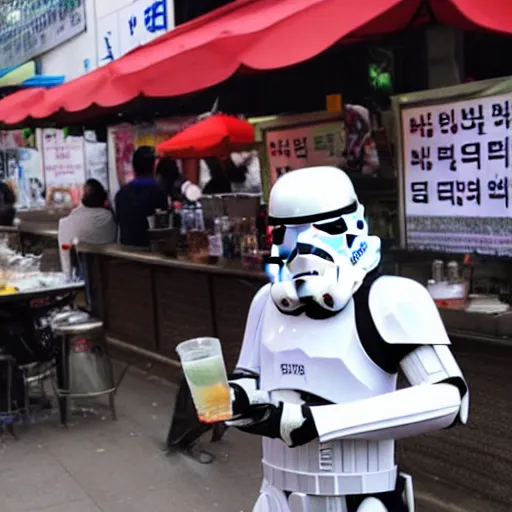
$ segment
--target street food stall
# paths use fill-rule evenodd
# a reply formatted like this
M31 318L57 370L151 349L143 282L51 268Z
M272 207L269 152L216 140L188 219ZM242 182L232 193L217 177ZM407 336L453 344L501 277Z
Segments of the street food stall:
M425 284L447 318L456 323L456 329L472 331L499 338L512 335L512 315L510 311L510 257L512 253L510 194L510 97L512 90L510 79L504 78L467 84L395 97L393 101L397 133L399 173L400 243L403 254L397 260L397 271Z
M241 259L245 267L252 267L259 270L262 266L257 230L257 220L261 199L259 194L202 194L197 185L199 178L199 160L213 158L218 164L218 175L212 177L212 181L217 180L224 182L222 186L228 186L229 177L225 162L230 162L231 154L253 147L255 142L254 127L251 123L238 117L221 114L209 114L157 146L158 156L162 159L180 159L183 163L183 176L180 181L181 192L173 199L174 219L178 225L173 228L179 232L178 238L180 247L186 249L189 261L201 263L216 263L222 260ZM150 229L150 237L157 236L156 229ZM197 165L185 165L186 162ZM151 219L150 224L156 224Z
M180 222L176 257L171 257L158 250L151 252L116 246L81 246L90 264L94 293L93 301L113 341L128 345L131 350L144 350L171 360L177 366L174 348L177 343L205 331L217 333L232 355L227 358L234 365L247 308L254 292L266 282L262 262L269 243L262 211L260 220L255 207L260 200L256 197L202 197L200 202L180 208ZM435 173L453 176L452 161L437 161L437 146L432 145L430 162L437 162L432 170L428 171L428 161L407 164L399 158L398 186L388 170L355 172L354 181L362 202L365 206L372 231L383 239L385 270L415 278L428 286L438 303L449 330L461 333L471 331L500 338L512 332L512 316L506 312L507 305L489 296L479 259L488 260L491 255L479 241L480 254L465 258L467 247L457 255L441 251L439 244L448 249L458 237L452 230L463 222L473 222L470 227L482 225L484 217L470 218L462 214L455 195L452 201L430 202L427 206L418 200L416 172L435 187ZM346 129L344 116L337 111L296 116L277 116L255 125L255 141L259 149L265 195L279 174L301 166L325 164L344 165L346 158ZM435 136L423 139L417 128L413 135L418 138L419 148L413 147L414 140L402 130L429 118L433 124L435 115L429 110L433 102L459 101L472 90L486 90L483 84L469 84L453 90L432 91L395 98L395 113L400 136L394 141L388 136L388 145L397 144L397 154L427 151L427 144L420 141L435 140ZM233 146L219 150L233 134L224 132L225 125L216 122L213 130L211 121L220 119L213 115L192 125L159 146L160 154L178 158L228 152ZM136 290L145 290L144 312L133 316L137 324L127 321L130 297L142 295ZM436 238L438 222L449 222L452 231ZM494 258L485 271L497 271L507 262ZM485 211L492 214L493 202L485 197L481 188L481 201L491 201ZM470 279L472 305L468 310L466 296ZM241 222L250 217L261 221L255 235L255 222ZM445 217L438 217L438 203L446 210ZM429 227L418 235L417 223ZM210 135L198 142L198 131ZM503 82L493 81L486 86L498 87ZM414 187L414 197L404 189ZM490 159L494 166L504 160ZM436 240L435 244L425 245L425 240ZM447 147L455 146L457 141L448 141ZM480 315L482 308L493 314ZM438 279L432 283L434 267ZM243 139L240 145L249 143L251 139ZM200 303L201 309L200 319L196 318ZM239 314L235 305L244 306ZM502 285L501 296L507 291Z
M404 468L419 467L462 488L472 487L502 502L511 498L501 468L510 468L510 455L502 452L504 433L499 427L490 434L488 421L497 426L509 423L510 399L508 391L501 384L509 374L510 346L507 340L512 334L512 313L496 309L496 297L475 297L477 291L486 296L485 281L500 275L507 277L507 259L486 251L486 243L480 243L467 259L468 246L457 252L447 250L456 238L449 230L434 243L446 245L425 247L424 239L433 240L439 224L435 209L427 209L431 219L423 224L427 235L417 241L415 217L425 217L409 209L414 204L410 191L417 180L411 172L423 173L437 188L437 181L451 181L444 177L456 172L438 165L437 150L444 142L430 143L432 168L429 172L426 157L424 172L420 164L401 163L399 179L400 231L401 248L384 250L383 263L385 270L412 277L427 285L433 277L438 277L431 287L446 280L446 286L460 290L461 281L472 280L470 309L465 298L463 304L437 299L442 316L453 340L453 348L471 386L473 407L470 429L446 433L447 437L428 436L401 444ZM111 346L137 360L149 361L162 368L166 376L177 380L182 375L175 347L182 341L203 336L214 336L220 339L228 370L233 368L237 360L249 306L257 290L268 281L263 271L244 268L240 260L224 258L216 263L190 261L186 253L175 258L118 246L83 246L79 247L89 264L95 314L103 319ZM410 118L427 119L436 94L438 103L447 102L449 115L456 108L448 91L424 93L428 100L423 105L412 102L412 97L420 101L424 95L407 95L403 100L415 110L403 115L408 122L399 124L399 155L420 150L429 143L422 142L421 131L416 131L418 148L404 138L401 129L410 130ZM466 466L468 454L475 458L476 464L493 468L493 479L488 478ZM465 182L481 178L480 202L491 201L489 184L476 171ZM494 181L507 177L494 168L486 180ZM478 228L486 217L476 215L476 220L457 220L455 227L461 222L474 222ZM449 139L442 139L462 152L460 146L474 141L458 143ZM446 442L457 448L446 459ZM491 138L481 145L482 151L488 151ZM479 105L485 103L481 99L472 107L477 114ZM461 209L454 194L453 210ZM492 210L486 210L487 219L497 214ZM482 84L472 84L473 91L482 88ZM276 138L267 137L268 147ZM487 447L484 452L479 448L484 441ZM503 212L505 202L503 197L500 204ZM430 111L433 127L436 119ZM435 177L436 167L442 176ZM492 164L505 162L491 159ZM277 140L286 140L279 133ZM446 217L457 218L452 212ZM492 233L490 242L498 235Z

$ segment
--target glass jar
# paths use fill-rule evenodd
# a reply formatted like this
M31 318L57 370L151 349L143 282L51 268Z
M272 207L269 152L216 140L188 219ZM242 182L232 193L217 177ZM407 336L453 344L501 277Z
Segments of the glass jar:
M187 231L187 236L188 256L189 260L195 263L202 263L207 264L209 260L209 243L208 234L204 231L195 230Z

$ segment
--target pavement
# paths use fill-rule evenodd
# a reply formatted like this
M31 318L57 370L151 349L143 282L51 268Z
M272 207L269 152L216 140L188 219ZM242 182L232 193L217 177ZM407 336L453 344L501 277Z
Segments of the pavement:
M4 436L0 452L0 512L215 512L251 512L260 484L260 444L258 439L230 429L221 443L207 447L218 458L214 464L204 466L181 454L167 455L164 450L164 443L169 425L176 387L148 373L132 368L126 375L117 396L118 421L113 421L105 404L93 403L94 413L75 417L69 428L61 428L56 413L37 418L33 424L18 427L19 441ZM455 489L449 489L436 478L414 474L417 504L416 512L454 512L499 511L494 507Z

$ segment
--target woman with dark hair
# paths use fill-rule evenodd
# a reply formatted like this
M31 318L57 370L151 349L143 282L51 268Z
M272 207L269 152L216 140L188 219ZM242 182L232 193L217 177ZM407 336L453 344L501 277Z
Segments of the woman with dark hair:
M198 200L201 194L200 188L185 178L185 176L181 173L175 160L171 158L165 157L158 161L155 172L157 182L165 192L172 203L179 202L189 201L193 202Z
M171 158L164 157L159 160L156 166L155 173L157 182L171 200L172 201L182 201L181 187L184 179L175 160Z
M76 240L82 243L95 244L106 244L115 243L117 230L115 218L113 213L108 204L108 196L106 191L102 184L97 180L93 179L88 179L84 186L81 204L68 215L60 220L58 233L59 245L63 270L66 271L69 264L68 251L63 251L63 246L67 246L72 245Z
M87 207L92 208L108 208L108 196L106 191L102 184L98 180L94 179L90 179L86 181L84 186L82 198L82 204Z
M162 187L169 197L173 197L176 193L176 190L180 188L182 179L181 174L175 159L165 157L158 160L155 171L157 183Z

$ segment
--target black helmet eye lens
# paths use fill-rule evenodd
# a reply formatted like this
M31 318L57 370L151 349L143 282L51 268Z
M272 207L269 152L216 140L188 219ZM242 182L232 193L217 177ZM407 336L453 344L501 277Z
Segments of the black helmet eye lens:
M347 225L343 218L340 218L332 222L327 223L323 224L315 224L314 227L318 229L331 235L339 235L345 233L348 229Z

